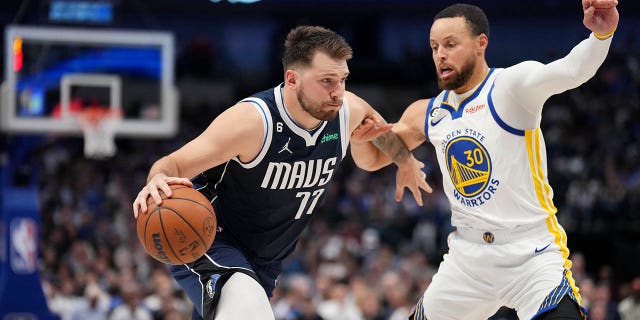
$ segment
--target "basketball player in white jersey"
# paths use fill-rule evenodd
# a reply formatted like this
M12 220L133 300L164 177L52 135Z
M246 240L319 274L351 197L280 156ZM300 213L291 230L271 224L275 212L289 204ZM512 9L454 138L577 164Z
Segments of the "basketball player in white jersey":
M452 223L457 229L448 238L449 250L411 318L435 320L448 319L487 319L503 305L515 309L520 319L583 319L586 312L580 305L581 298L571 274L566 234L555 216L557 210L552 201L553 192L548 182L545 146L540 127L543 104L551 96L576 87L590 79L604 61L619 20L616 0L583 0L584 24L592 33L563 58L547 64L528 61L503 69L490 68L484 58L489 39L489 28L487 18L481 9L473 5L458 4L447 7L435 16L429 39L441 94L433 98L416 101L407 108L393 129L411 150L427 141L433 144L443 176L443 187L452 208ZM556 36L551 34L540 34L541 38Z

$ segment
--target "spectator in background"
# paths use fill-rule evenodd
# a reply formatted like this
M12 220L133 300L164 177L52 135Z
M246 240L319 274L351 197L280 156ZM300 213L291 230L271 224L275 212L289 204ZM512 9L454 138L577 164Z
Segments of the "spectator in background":
M152 320L153 318L151 312L142 306L141 301L141 293L139 285L135 283L124 283L121 287L121 295L123 303L114 309L109 319L112 320Z
M102 291L96 283L91 283L85 287L85 299L79 298L74 305L70 313L70 320L106 320L108 315L110 299L106 293Z
M602 281L602 278L598 285L596 285L594 293L594 298L589 310L590 316L595 318L595 315L591 314L591 310L595 310L594 314L603 314L604 318L602 319L613 320L620 320L617 308L617 303L611 299L612 288L608 281Z
M620 302L618 305L618 311L620 315L620 320L636 320L640 319L640 277L634 278L629 286L629 291Z

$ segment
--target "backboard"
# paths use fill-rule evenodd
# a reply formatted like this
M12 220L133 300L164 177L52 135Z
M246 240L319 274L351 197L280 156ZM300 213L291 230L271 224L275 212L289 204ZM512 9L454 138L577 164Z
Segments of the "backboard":
M2 106L0 116L0 128L4 131L16 133L46 133L81 134L81 128L74 114L83 108L99 106L117 111L124 117L116 130L116 135L139 137L167 137L176 134L178 123L178 104L174 81L174 39L172 33L157 31L143 31L55 27L41 27L12 25L5 29L5 80L2 87Z

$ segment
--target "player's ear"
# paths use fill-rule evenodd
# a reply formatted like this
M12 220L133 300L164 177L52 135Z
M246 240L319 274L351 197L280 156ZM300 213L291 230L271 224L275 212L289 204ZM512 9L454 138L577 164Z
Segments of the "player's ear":
M483 55L486 51L488 44L488 39L487 35L483 33L483 34L478 35L476 38L476 53L479 55Z
M296 82L298 79L299 75L295 70L291 69L287 69L285 72L285 86L290 86L295 88L296 86Z

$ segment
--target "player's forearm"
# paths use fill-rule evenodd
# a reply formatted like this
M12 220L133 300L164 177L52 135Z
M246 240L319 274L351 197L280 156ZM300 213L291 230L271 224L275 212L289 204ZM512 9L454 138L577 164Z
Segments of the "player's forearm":
M179 168L177 164L173 158L169 155L170 156L165 156L155 162L152 166L150 170L147 178L147 182L156 175L161 173L167 176L176 177L181 177Z
M612 39L610 38L603 40L597 39L592 33L587 40L585 39L572 49L570 53L561 60L570 76L575 81L574 85L580 85L593 77L606 58Z
M352 156L356 165L362 169L370 171L374 171L386 166L393 162L400 166L406 163L411 159L412 155L411 153L395 133L390 131L381 135L377 138L370 142L362 143L351 143L351 150Z
M374 171L379 169L391 163L391 160L375 146L370 142L350 142L350 151L355 164L360 168L364 170L370 171Z
M412 156L410 151L399 137L392 131L388 131L371 142L393 162L399 166L407 162Z

